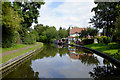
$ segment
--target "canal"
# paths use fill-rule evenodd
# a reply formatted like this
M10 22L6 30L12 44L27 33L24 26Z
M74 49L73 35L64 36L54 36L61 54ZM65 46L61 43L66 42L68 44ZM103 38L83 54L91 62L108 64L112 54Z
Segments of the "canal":
M31 58L25 62L23 63L11 72L7 74L7 75L3 77L3 79L6 78L86 78L99 79L104 78L101 80L103 80L106 78L111 80L114 78L116 78L120 80L120 69L115 66L105 59L91 52L81 48L77 47L65 46L61 45L49 44L45 44L42 51L36 54Z

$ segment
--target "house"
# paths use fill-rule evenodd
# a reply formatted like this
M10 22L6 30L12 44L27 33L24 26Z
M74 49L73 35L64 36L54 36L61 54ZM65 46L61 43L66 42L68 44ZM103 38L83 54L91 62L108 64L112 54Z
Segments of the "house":
M87 30L87 28L74 28L70 29L70 30L68 38L69 42L68 42L69 44L71 40L76 40L75 36L80 36L81 31L83 30Z

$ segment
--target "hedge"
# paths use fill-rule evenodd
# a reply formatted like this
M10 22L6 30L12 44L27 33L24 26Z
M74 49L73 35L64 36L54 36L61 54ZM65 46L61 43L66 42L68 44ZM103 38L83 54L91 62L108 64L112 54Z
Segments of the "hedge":
M94 39L85 39L82 41L84 45L86 45L94 43Z

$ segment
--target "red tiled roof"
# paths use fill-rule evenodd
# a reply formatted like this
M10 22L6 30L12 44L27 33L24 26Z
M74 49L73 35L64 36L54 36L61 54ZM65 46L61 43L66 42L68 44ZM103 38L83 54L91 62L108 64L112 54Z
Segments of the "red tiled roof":
M76 32L81 33L82 30L87 30L87 28L72 28L70 31L71 34L75 34Z

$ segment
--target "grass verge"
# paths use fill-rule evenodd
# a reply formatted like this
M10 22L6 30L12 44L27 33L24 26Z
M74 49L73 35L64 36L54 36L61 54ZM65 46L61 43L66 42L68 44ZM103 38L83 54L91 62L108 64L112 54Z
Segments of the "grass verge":
M10 54L7 55L2 57L2 62L1 60L0 64L5 62L11 59L21 55L26 53L32 51L41 47L43 47L43 43L40 43L40 45L29 48L21 51ZM29 46L31 46L30 44ZM28 45L27 44L27 46L28 46ZM17 49L18 49L18 48L17 47ZM14 50L15 50L15 49L14 48Z
M21 44L17 44L13 47L9 48L2 48L2 53L9 51L18 49L30 46L38 45L36 44L40 42L35 42L37 43L29 45Z
M94 49L102 52L112 56L120 60L120 45L116 43L110 43L107 45L103 43L98 43L100 44L94 44L84 45L84 47L86 47Z

